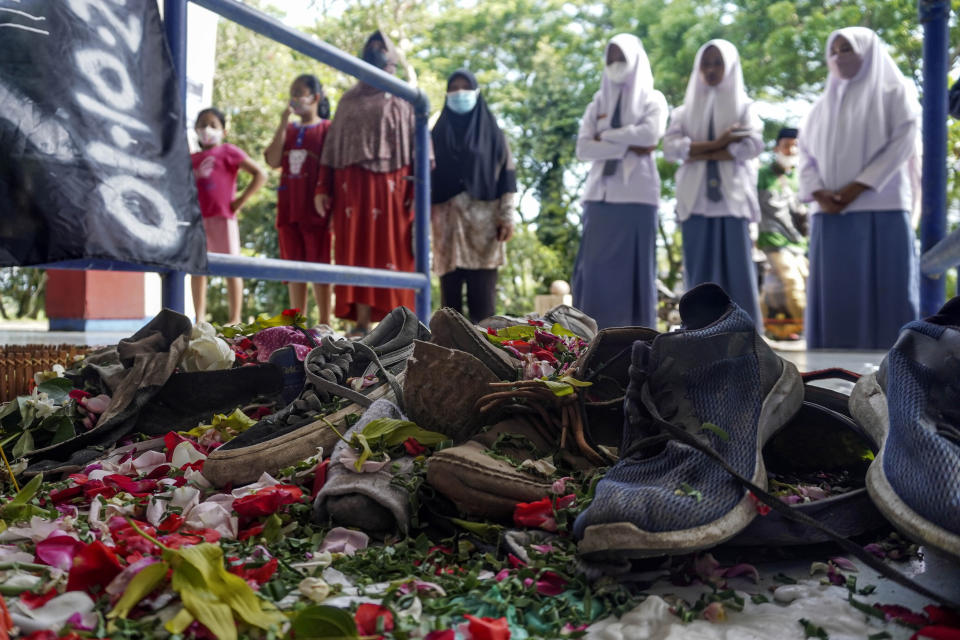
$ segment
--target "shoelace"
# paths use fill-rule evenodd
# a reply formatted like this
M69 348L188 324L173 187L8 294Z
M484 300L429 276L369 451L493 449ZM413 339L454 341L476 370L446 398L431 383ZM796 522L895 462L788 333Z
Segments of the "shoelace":
M372 401L369 397L355 391L346 385L346 377L358 351L367 357L376 367L378 372L394 391L398 405L403 407L402 390L396 378L387 369L374 349L365 343L347 340L335 340L328 336L322 339L320 345L309 353L305 365L318 380L307 383L299 396L278 415L278 421L288 425L314 417L323 411L325 405L331 402L334 397L343 397L364 407L369 407Z
M854 556L881 575L925 597L956 610L960 611L960 604L925 587L884 563L858 545L850 541L819 521L794 509L741 475L708 444L682 427L675 425L663 418L648 390L648 385L644 382L640 390L633 384L628 387L626 412L632 423L634 415L641 415L640 404L646 412L648 418L662 433L651 438L674 439L701 452L717 464L753 494L755 498L786 518L813 528L823 533L845 551ZM621 458L637 453L646 438L631 445Z

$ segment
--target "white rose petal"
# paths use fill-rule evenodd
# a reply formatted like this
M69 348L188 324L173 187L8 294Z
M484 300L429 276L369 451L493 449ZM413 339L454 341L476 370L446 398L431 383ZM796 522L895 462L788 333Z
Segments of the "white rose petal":
M323 579L314 577L306 577L298 584L298 589L303 596L313 601L318 603L322 602L328 598L331 592L331 587Z

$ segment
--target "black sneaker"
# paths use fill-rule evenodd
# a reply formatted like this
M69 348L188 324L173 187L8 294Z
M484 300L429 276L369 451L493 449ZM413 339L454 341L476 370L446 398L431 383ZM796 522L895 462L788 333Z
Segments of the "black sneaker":
M306 380L298 397L283 409L268 417L214 451L205 461L203 475L216 486L239 485L256 481L263 472L273 473L316 454L319 448L328 456L338 439L337 431L342 434L348 429L347 416L360 415L376 398L385 397L402 406L401 386L397 376L403 372L416 340L429 340L430 332L407 307L393 309L364 339L356 341L326 337L307 356L304 362Z

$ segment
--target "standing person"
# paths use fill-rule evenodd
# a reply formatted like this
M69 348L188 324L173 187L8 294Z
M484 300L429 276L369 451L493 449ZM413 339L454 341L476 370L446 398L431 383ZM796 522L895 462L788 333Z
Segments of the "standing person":
M328 134L321 161L322 166L316 186L316 208L333 216L337 264L406 271L415 270L413 250L413 192L412 171L414 139L414 111L409 103L363 82L359 82L342 96ZM379 321L397 306L414 307L414 292L410 290L337 285L335 316L356 321L353 335L365 335L372 321ZM391 74L395 73L399 54L387 36L378 31L370 36L363 49L362 58L367 62Z
M797 138L798 133L796 128L782 128L778 134L774 150L774 160L759 171L758 195L761 212L757 245L764 253L770 266L762 291L761 304L765 317L770 317L768 309L774 296L770 280L777 282L782 290L783 306L789 318L795 322L802 322L806 305L806 280L808 273L806 232L807 226L806 209L799 199L797 175L794 169L798 161Z
M240 244L237 214L255 192L265 184L267 177L265 171L236 146L223 142L225 134L225 115L216 108L208 108L199 112L194 124L201 150L191 156L192 163L207 241L207 250L211 252L240 255ZM240 277L228 277L227 282L229 318L228 325L241 323L241 312L243 283ZM206 276L191 276L191 286L197 322L204 321L206 317ZM251 175L251 180L240 196L236 197L237 174L241 169Z
M574 270L573 283L574 305L596 319L599 328L617 326L657 326L657 267L655 243L657 230L660 181L653 153L665 131L668 108L663 94L653 88L654 82L648 58L639 38L630 34L617 34L607 43L600 89L587 108L580 126L576 148L578 159L591 162L583 197L583 234Z
M829 70L825 91L813 106L800 133L800 193L803 200L814 201L810 243L810 271L806 320L807 343L809 348L889 349L897 339L900 327L919 317L919 278L910 213L913 203L911 172L918 134L919 106L914 86L903 76L876 33L860 26L835 30L827 40L827 62Z
M469 317L475 323L494 314L498 267L505 262L504 246L513 234L516 188L516 173L508 143L478 88L475 76L469 71L461 69L454 72L448 79L445 105L432 131L436 166L432 172L432 205L431 217L434 271L439 274L442 305L463 313L463 288L466 284Z
M331 234L329 217L315 208L313 194L320 168L320 158L329 126L329 102L318 79L314 75L305 74L297 77L290 86L290 100L281 115L280 123L271 142L264 152L266 163L273 168L282 168L280 185L278 190L276 227L278 235L280 254L283 259L327 264L331 262ZM329 284L313 283L313 289L318 308L320 324L330 325L331 289ZM305 282L287 282L291 308L307 310L307 286ZM300 124L288 121L293 113L300 117Z
M763 327L758 300L756 268L753 262L749 224L760 220L757 192L758 164L756 158L763 150L762 123L751 100L746 94L738 51L732 43L720 38L705 43L698 51L687 87L684 104L672 112L669 126L664 138L664 155L667 160L682 163L676 174L677 214L682 225L685 283L688 289L705 282L714 282L723 287L737 304L751 315L758 327Z

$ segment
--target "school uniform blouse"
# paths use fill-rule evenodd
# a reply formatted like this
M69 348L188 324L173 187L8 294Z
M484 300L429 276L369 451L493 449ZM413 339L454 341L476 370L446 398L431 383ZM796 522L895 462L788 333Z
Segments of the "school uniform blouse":
M650 92L645 110L638 122L615 129L610 128L611 113L596 113L599 100L595 98L587 108L579 130L576 151L579 160L592 162L583 193L582 201L600 201L610 203L640 203L658 206L660 199L660 180L653 152L646 154L639 154L629 150L630 146L651 147L657 145L665 131L668 112L668 107L663 94L655 90ZM620 160L615 173L607 177L602 174L605 160ZM601 140L594 139L598 131L601 132Z
M756 159L764 148L762 133L763 126L753 103L748 103L743 108L740 121L752 130L747 137L729 144L726 148L735 159L728 161L718 161L721 179L721 191L723 198L719 201L712 201L707 196L707 185L704 179L700 185L695 199L689 194L677 194L677 218L682 222L694 214L710 217L727 217L744 218L752 222L760 222L760 210L757 195L758 163ZM683 125L685 106L679 106L671 113L670 124L664 136L664 156L667 161L685 163L690 154L690 148L693 141ZM682 164L677 173L677 184L688 169L688 165ZM715 131L718 137L723 131Z
M869 186L843 211L865 211L902 210L911 211L914 205L912 166L909 161L915 153L919 127L917 118L913 117L916 113L916 104L909 100L905 91L887 91L876 99L884 101L884 112L891 115L890 120L898 123L896 128L888 133L870 123L864 123L865 135L887 136L887 142L864 166L861 160L840 144L831 151L840 156L835 165L843 169L831 176L821 169L817 158L810 149L810 140L802 128L798 143L800 153L799 178L801 200L809 202L813 200L812 213L822 213L812 194L820 189L839 190L851 182L859 182Z

